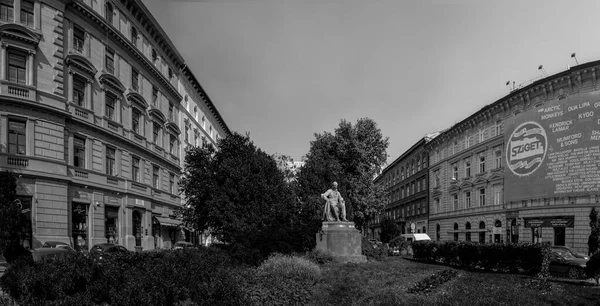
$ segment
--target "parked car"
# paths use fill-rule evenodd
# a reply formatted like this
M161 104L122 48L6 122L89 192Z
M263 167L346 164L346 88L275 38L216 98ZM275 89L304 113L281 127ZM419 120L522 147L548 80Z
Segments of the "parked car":
M90 254L94 256L96 256L101 260L103 256L103 255L107 254L124 253L130 252L126 248L120 245L113 244L111 243L100 243L102 244L97 244L93 246L90 250Z
M70 245L64 242L58 241L46 241L42 246L42 248L56 248L65 249L69 251L75 251Z
M591 259L590 258L589 256L581 253L579 253L575 250L569 247L565 246L552 246L551 249L554 250L563 250L568 252L572 255L577 258L581 258L587 260Z
M64 248L49 248L41 247L43 248L38 248L30 250L33 260L37 262L43 260L52 258L56 256L60 256L61 254L65 254L69 252L71 252L70 251Z
M578 258L572 255L569 251L557 248L553 248L550 255L549 272L552 274L565 275L572 279L577 279L581 278L584 274L584 269L588 260L582 258Z
M176 242L173 247L174 250L183 249L197 248L192 244L193 243L182 241L178 241L180 242Z

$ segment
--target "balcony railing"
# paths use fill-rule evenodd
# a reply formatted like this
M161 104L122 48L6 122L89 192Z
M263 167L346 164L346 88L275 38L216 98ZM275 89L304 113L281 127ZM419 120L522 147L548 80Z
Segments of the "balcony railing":
M10 166L17 167L25 167L25 168L29 166L29 159L25 158L12 156L8 156L7 160L7 164Z
M14 83L6 81L2 81L1 90L1 94L4 95L23 99L32 101L36 101L36 92L35 87L29 86L27 85Z

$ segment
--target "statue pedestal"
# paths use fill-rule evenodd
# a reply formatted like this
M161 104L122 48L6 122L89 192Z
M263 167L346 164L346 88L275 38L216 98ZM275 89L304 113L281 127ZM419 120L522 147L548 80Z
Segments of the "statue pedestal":
M361 238L361 234L355 227L354 222L338 222L322 221L322 229L316 235L316 249L332 254L337 261L342 262L350 262L359 263L367 261L366 256L362 255Z

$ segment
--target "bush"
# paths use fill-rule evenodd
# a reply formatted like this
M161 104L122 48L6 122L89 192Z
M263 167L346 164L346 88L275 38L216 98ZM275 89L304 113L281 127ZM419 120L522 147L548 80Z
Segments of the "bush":
M584 270L587 277L596 279L595 280L597 285L600 285L600 252L596 252L590 259L586 264L586 266Z
M328 252L322 251L317 249L313 249L315 250L308 252L302 256L318 264L322 265L326 264L331 263L335 260L332 254Z
M405 237L401 236L396 236L396 237L392 239L389 243L389 247L392 248L396 249L397 248L400 252L405 251L406 251L408 247L408 243Z
M259 267L255 269L249 269L243 273L244 286L244 292L247 300L253 305L306 305L312 296L312 290L316 282L320 280L322 275L320 267L315 263L305 258L279 254L275 254L270 257Z
M368 259L373 260L378 260L378 261L382 260L388 255L387 253L387 249L383 244L371 243L367 238L363 236L362 239L361 243L362 249L362 255L366 255Z
M417 260L441 263L452 266L473 269L481 269L491 271L517 273L521 269L532 275L536 275L540 277L546 277L548 274L550 247L548 243L540 244L521 243L519 244L481 244L473 242L465 242L447 241L443 242L423 241L417 241L412 244L413 252L413 258Z

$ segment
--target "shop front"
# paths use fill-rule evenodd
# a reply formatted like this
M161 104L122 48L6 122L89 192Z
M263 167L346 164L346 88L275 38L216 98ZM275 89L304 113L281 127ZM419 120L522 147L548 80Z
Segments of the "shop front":
M555 216L551 217L524 218L525 228L530 229L532 238L531 243L541 243L547 241L559 246L566 246L567 237L567 228L574 228L574 216Z

